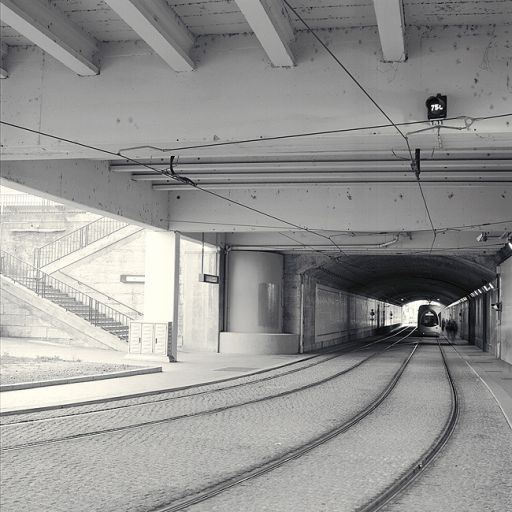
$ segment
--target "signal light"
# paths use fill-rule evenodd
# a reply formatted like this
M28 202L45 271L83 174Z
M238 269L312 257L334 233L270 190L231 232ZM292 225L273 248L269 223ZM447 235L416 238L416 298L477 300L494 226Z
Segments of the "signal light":
M447 116L447 95L436 94L438 95L429 97L426 101L427 112L427 116L429 120L445 119Z

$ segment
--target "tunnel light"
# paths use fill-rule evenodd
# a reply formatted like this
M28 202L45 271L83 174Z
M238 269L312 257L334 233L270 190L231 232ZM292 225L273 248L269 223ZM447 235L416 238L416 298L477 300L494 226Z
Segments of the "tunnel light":
M512 250L512 242L509 241L508 244L507 243L509 249Z

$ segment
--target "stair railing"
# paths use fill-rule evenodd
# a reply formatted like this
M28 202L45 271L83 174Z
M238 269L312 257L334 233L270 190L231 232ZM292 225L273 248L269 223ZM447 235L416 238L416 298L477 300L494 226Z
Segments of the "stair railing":
M0 273L14 281L33 291L38 295L51 301L58 304L55 300L58 294L63 294L84 307L84 317L93 325L100 327L106 326L106 322L111 320L115 323L128 328L132 319L127 315L120 312L84 293L56 279L50 275L31 265L2 250L0 253ZM64 309L68 309L65 305L61 305Z
M104 298L99 301L108 305L115 302L116 307L125 309L131 311L127 315L133 320L143 315L143 313L128 305L123 303L118 300L99 290L98 290L84 282L61 271L55 273L60 275L60 277L64 276L68 279L72 281L82 289L81 291L92 297L94 295L99 295ZM83 292L83 288L88 289Z
M107 217L102 217L94 221L85 225L80 228L60 237L45 245L34 250L34 266L40 268L81 249L96 241L101 239L127 226L128 223L115 219Z

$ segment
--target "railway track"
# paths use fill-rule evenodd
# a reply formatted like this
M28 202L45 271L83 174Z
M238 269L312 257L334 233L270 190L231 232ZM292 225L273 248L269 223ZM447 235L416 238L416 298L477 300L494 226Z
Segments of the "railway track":
M366 417L375 411L394 389L412 358L419 344L414 344L412 350L382 392L366 407L350 419L337 426L328 432L293 450L260 466L256 467L204 489L200 492L175 502L152 509L150 512L177 512L203 503L236 486L258 477L268 474L291 461L295 460L348 431ZM453 433L459 414L459 401L456 387L452 377L442 345L438 342L438 347L440 351L447 382L450 388L451 398L451 407L442 430L427 450L390 485L373 497L369 502L357 509L357 512L376 512L383 509L387 505L417 479L425 469L438 455Z
M209 415L229 410L290 395L324 384L346 374L386 351L396 346L411 335L415 330L410 330L406 335L393 342L382 350L373 353L350 366L329 376L304 385L276 393L237 403L205 410L189 414L184 414L125 425L72 434L56 438L33 441L12 445L4 445L1 450L5 452L53 444L61 442L108 434L128 430L138 429L151 426L199 416ZM233 386L207 391L200 392L201 394L220 391L234 387L246 386L268 380L277 378L299 370L294 369L284 373L245 383L239 383ZM378 340L358 348L364 348L397 336L397 334ZM16 427L16 422L1 426L2 430L6 427ZM49 421L61 419L62 416L54 418L33 421ZM175 398L186 398L197 395L193 394ZM346 353L330 357L330 359L346 354ZM409 329L403 329L401 333ZM315 365L321 363L315 361ZM68 415L67 418L75 415Z
M441 353L447 379L451 392L451 407L445 424L442 430L436 439L428 448L419 459L414 462L395 482L373 498L370 502L357 510L357 512L376 512L382 509L417 479L426 468L436 457L448 441L454 430L460 413L459 400L457 390L447 362L445 354L441 344L438 339L439 349Z
M262 370L249 375L233 377L212 383L203 383L182 388L161 390L131 395L91 401L84 405L68 404L45 408L44 411L72 409L78 409L106 403L125 401L146 397L152 397L164 394L173 394L173 396L154 399L140 402L116 405L90 410L72 412L68 414L53 415L49 417L38 418L37 414L41 412L37 408L26 411L9 411L0 413L0 418L4 421L0 426L13 425L48 421L55 419L72 417L141 406L189 397L198 396L210 393L219 392L256 383L268 381L308 369L358 350L365 349L395 337L411 329L409 327L405 327L389 335L361 346L356 344L336 350L334 354L329 355L319 354L280 366ZM232 381L240 381L244 379L244 381L213 388L214 389L203 389L184 394L176 394L182 391L190 389L204 388ZM247 381L248 377L257 376L271 372L276 372L271 375ZM311 363L279 372L283 368L311 361ZM16 417L21 416L21 418L14 421L5 421L5 418Z
M202 503L240 484L269 473L286 464L301 457L338 436L346 432L377 409L393 390L397 384L417 349L415 344L412 349L381 393L363 409L346 421L337 425L329 431L293 450L264 464L257 466L202 490L202 491L173 503L157 507L147 512L177 512Z

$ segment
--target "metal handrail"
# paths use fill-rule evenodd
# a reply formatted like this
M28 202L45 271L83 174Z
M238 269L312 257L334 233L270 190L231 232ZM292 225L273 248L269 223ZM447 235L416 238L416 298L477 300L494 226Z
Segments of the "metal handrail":
M54 201L44 198L30 195L26 194L0 194L0 204L3 206L63 206L63 205Z
M60 203L45 198L24 194L6 194L0 193L0 213L24 213L47 212L78 212L83 211L82 209L69 207Z
M34 250L34 264L37 268L41 268L85 247L92 243L105 237L127 226L129 223L107 217L102 217L85 225L80 228L60 237L45 245Z
M143 315L143 313L128 305L123 303L116 299L101 291L96 289L88 284L83 282L76 278L68 275L61 271L57 272L62 276L63 275L67 278L79 284L79 285L87 288L93 292L103 296L107 299L112 301L125 308L135 313L135 317L130 318L134 319Z
M67 296L77 304L84 306L84 316L80 315L94 325L109 330L105 325L111 321L123 327L129 327L132 320L129 316L116 310L109 306L74 288L31 265L2 250L0 253L0 273L18 283L33 291L38 295L53 302L52 297L56 292ZM67 305L62 305L65 310Z

